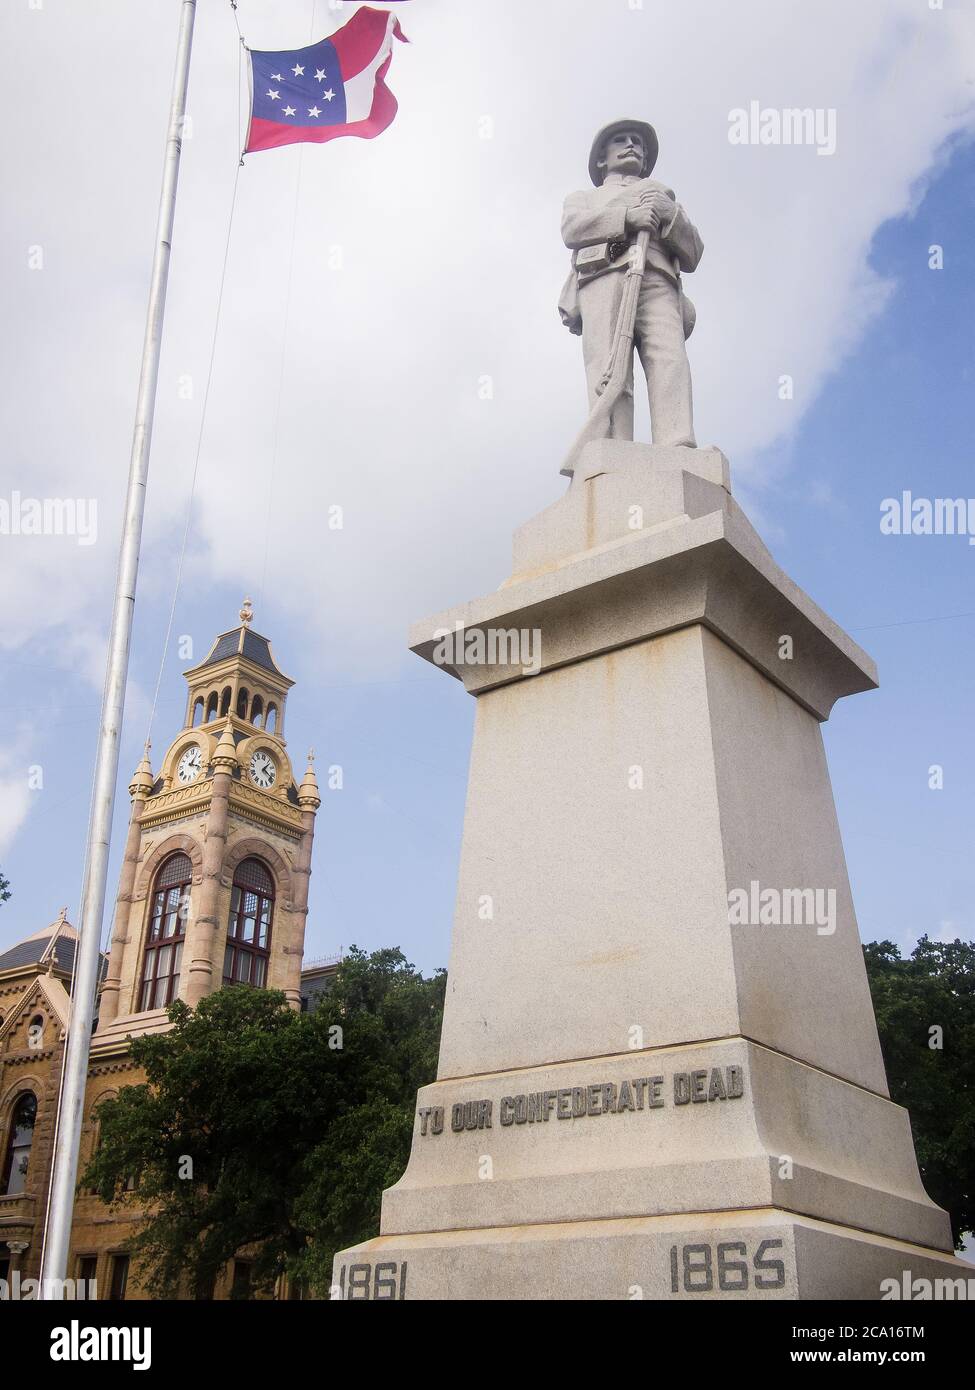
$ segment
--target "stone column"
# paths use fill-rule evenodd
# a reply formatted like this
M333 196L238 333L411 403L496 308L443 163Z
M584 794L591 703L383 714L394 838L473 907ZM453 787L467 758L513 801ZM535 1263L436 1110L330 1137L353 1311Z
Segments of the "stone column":
M233 770L238 766L233 737L232 721L228 718L214 754L212 789L203 854L202 881L197 890L197 901L192 903L187 927L179 995L192 1007L213 990L213 947L218 925L220 883L226 848L229 806L229 791Z
M309 752L308 766L298 792L299 804L302 810L303 834L296 854L292 872L294 887L292 898L293 929L292 934L292 953L288 959L285 993L290 1004L296 1009L300 1007L300 983L304 938L308 909L309 888L316 813L321 804L316 776L314 770L314 750Z
M128 942L133 892L141 845L141 815L146 799L151 792L154 780L149 759L150 745L147 740L143 759L138 767L129 786L132 805L117 898L107 974L101 989L98 1019L98 1032L102 1030L115 1019L119 1010L122 969L126 946Z

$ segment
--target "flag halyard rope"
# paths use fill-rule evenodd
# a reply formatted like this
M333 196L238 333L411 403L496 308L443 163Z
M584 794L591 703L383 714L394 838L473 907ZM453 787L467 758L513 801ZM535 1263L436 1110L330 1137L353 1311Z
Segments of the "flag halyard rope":
M150 740L169 648L182 579L186 551L192 522L196 488L198 477L219 332L234 218L237 202L240 172L243 162L242 156L235 170L230 209L228 220L210 351L185 519L177 562L175 581L146 733L146 741ZM240 129L240 89L243 46L238 51L238 132ZM236 12L236 5L232 3L232 7Z
M287 337L292 297L295 255L296 234L304 158L305 146L301 144L299 152L292 221L281 353L272 437L272 460L268 475L265 515L271 517L273 505L273 481L275 477L279 446L279 429L287 351ZM266 528L261 580L258 589L258 603L263 600L267 576L270 538L270 525ZM317 0L311 0L309 44L314 41L317 5Z
M272 438L272 451L271 466L267 473L267 491L265 515L270 517L273 503L273 484L276 476L279 447L280 420L286 362L287 358L288 329L293 289L296 234L304 155L304 145L299 148L298 164L292 218L288 271L280 358ZM258 603L263 600L267 574L270 542L270 525L265 530L265 543L261 579L258 589Z

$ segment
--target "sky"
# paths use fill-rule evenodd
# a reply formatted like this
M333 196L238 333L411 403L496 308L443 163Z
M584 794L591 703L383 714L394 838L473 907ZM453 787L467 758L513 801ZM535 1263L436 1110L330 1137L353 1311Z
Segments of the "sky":
M244 595L294 685L288 708L289 752L343 768L343 789L325 793L317 827L306 956L398 944L425 972L447 963L474 705L460 685L407 651L410 622L496 588L509 575L512 530L561 495L560 463L586 412L580 352L555 311L568 256L558 234L563 196L583 186L594 131L619 115L650 119L661 139L657 176L672 186L703 236L706 254L687 286L699 314L690 349L699 443L716 443L731 460L733 490L783 568L878 661L881 689L840 702L823 730L863 939L975 936L972 715L975 551L964 536L882 535L884 498L974 496L971 323L975 322L975 24L961 0L681 0L414 0L397 7L410 44L396 46L389 80L401 110L383 136L238 156L247 99L245 60L229 3L199 0L160 376L110 878L117 879L132 775L151 721L155 765L183 721L185 671L236 618ZM95 537L0 535L0 864L14 895L0 909L0 948L77 909L106 643L139 365L178 15L178 0L7 0L0 35L19 59L7 77L0 277L9 331L0 345L0 497L95 499ZM309 0L238 0L239 29L254 49L294 48L329 34L357 8ZM732 143L731 113L751 106L834 112L835 146Z

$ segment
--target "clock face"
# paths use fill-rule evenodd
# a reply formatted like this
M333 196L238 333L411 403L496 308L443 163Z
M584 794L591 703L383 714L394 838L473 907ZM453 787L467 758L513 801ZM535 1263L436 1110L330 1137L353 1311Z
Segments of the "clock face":
M182 783L187 784L195 780L202 773L202 758L200 746L194 745L184 752L179 760L177 767L178 780Z
M257 750L252 755L250 761L250 777L259 788L268 789L273 785L276 777L276 766L271 756L264 750Z

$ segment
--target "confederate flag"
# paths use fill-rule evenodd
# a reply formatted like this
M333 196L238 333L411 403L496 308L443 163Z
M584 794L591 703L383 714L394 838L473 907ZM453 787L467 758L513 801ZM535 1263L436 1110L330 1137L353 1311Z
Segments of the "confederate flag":
M392 122L397 110L397 101L384 83L390 65L394 37L406 42L398 21L392 14L364 6L341 28L322 42L293 51L250 51L252 102L250 127L245 152L254 152L290 143L327 141L340 136L376 137Z

